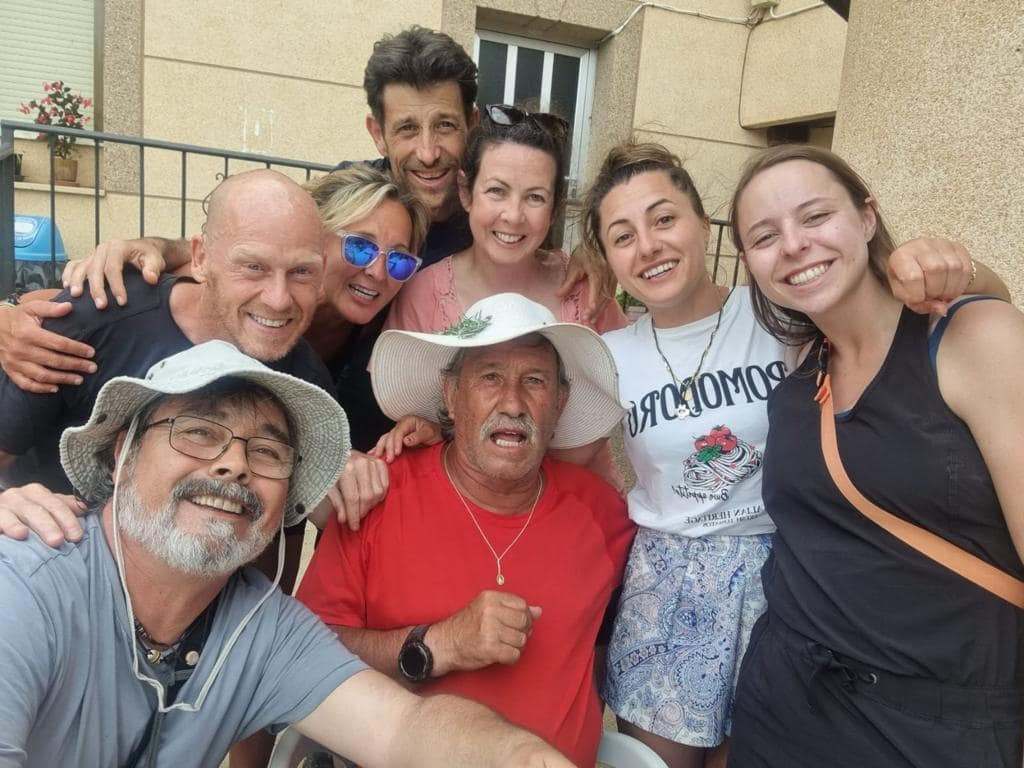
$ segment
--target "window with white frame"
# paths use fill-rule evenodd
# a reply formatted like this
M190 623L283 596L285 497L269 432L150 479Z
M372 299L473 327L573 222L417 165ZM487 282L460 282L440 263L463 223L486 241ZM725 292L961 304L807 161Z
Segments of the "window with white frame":
M479 91L477 103L481 110L488 104L500 103L513 104L531 112L550 112L566 119L570 126L569 140L568 197L572 201L580 191L578 187L583 175L593 92L595 57L590 50L482 30L477 31L474 46L474 57L479 68ZM563 246L568 250L574 243L573 232L567 232Z

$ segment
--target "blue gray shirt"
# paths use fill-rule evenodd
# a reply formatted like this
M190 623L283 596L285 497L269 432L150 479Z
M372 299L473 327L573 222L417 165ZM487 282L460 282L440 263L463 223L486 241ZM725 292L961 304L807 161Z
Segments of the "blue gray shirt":
M116 567L98 515L83 517L85 534L81 542L51 549L33 535L26 543L0 537L0 766L125 766L145 737L157 705L155 691L135 678L132 669L132 643L136 641L128 620ZM175 711L162 715L157 736L155 766L218 766L232 744L263 727L279 728L307 717L339 684L366 667L316 617L296 601L275 590L243 631L198 713ZM222 592L202 654L192 676L183 685L175 701L194 702L227 638L270 587L266 577L249 567L232 576ZM161 680L168 670L146 663L143 650L139 659L148 674Z

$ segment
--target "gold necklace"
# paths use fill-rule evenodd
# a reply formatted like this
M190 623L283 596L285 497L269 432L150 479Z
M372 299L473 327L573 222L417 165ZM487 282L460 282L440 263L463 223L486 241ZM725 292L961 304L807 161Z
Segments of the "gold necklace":
M680 401L676 411L677 417L681 419L690 416L692 412L691 404L694 399L693 390L696 386L696 381L702 371L707 356L720 326L725 306L731 296L732 288L723 299L717 314L717 318L706 345L701 355L696 369L689 379L689 383L684 391L681 380L677 378L667 358L660 347L653 316L651 318L652 331L655 347L669 373L671 378L679 393Z
M497 568L496 580L497 586L502 586L506 583L501 564L502 560L519 540L525 532L531 521L536 508L543 491L544 485L543 473L541 473L541 481L535 499L525 522L510 544L498 555L457 486L450 472L447 459L451 444L444 448L442 456L442 463L446 476L475 526L481 537L495 559Z

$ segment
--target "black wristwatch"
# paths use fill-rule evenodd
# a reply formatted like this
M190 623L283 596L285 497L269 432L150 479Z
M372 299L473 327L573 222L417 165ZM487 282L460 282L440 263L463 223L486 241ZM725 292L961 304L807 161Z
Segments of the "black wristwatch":
M398 656L398 667L401 674L406 680L416 683L422 682L430 678L433 667L433 656L423 639L430 625L424 624L415 627L411 630L403 643Z

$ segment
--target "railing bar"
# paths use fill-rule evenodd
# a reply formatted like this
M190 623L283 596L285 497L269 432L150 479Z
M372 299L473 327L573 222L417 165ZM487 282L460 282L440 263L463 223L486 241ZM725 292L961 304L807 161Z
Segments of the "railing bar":
M718 269L720 263L722 234L723 230L722 226L720 223L717 227L717 231L715 255L712 273L713 279L717 279Z
M15 289L15 243L13 234L14 212L14 132L5 125L0 128L0 297L5 297ZM11 231L6 230L7 226L11 227Z
M182 151L181 156L181 210L180 237L185 239L186 229L186 204L187 182L187 152Z
M55 141L52 136L49 140L50 189L50 203L49 207L51 224L50 229L50 245L51 267L55 269L56 237L56 230L55 199L56 201L55 182Z
M100 159L101 145L98 141L94 146L94 228L95 245L98 246L101 241L100 236Z
M310 168L314 170L330 171L334 169L334 164L311 163L295 159L263 155L252 153L231 151L162 140L125 136L117 134L26 123L4 120L4 125L18 131L72 136L90 141L111 141L123 144L175 151L186 151L192 154L226 158L234 160L262 163L268 162L273 164L294 168Z
M229 174L229 159L226 154L224 157L224 170L223 174L224 178L227 178Z
M139 144L139 168L140 172L139 181L139 238L145 237L145 158L144 153L145 149L144 145Z

